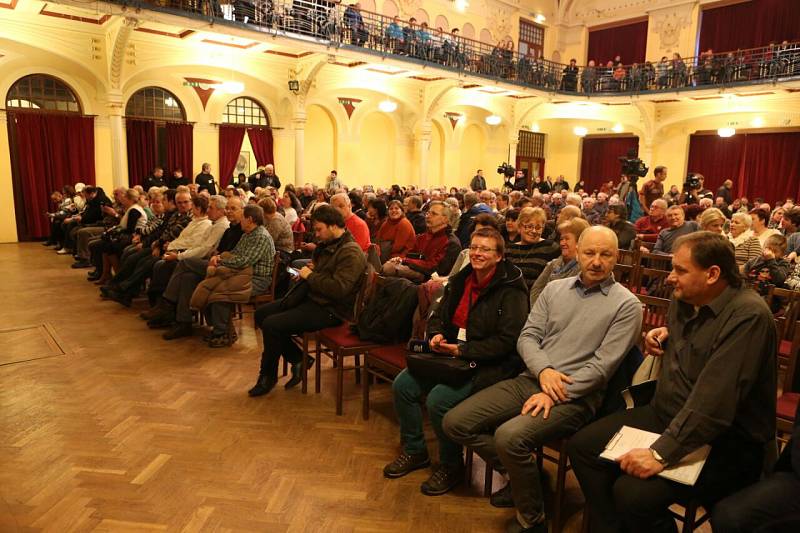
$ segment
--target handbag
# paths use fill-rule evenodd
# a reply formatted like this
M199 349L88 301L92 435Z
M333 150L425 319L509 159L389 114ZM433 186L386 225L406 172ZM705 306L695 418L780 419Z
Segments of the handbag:
M428 344L426 340L412 339L408 345L409 350L406 356L407 369L413 377L436 383L443 384L454 387L460 387L473 377L477 367L476 362L443 354L421 352Z

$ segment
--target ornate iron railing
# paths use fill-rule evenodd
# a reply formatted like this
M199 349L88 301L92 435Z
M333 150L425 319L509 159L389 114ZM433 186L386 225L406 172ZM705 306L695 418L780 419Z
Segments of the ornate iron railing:
M569 94L635 94L651 92L665 92L776 81L800 75L800 43L788 43L744 50L628 65L619 64L572 66L520 54L502 45L495 46L444 31L366 11L357 11L352 7L324 0L253 0L222 2L215 0L109 0L113 3L197 16L219 22L291 37L311 38L328 46L358 49L380 54L401 57L407 60L548 91Z

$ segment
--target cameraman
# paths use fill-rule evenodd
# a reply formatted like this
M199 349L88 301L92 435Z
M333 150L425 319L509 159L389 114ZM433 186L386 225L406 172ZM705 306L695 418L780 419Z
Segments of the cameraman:
M667 177L667 168L663 166L657 166L654 170L654 178L644 183L642 189L639 193L639 200L645 215L649 215L649 207L652 203L652 202L663 197L664 195L664 183Z
M516 170L514 178L514 182L511 190L526 192L528 187L527 180L524 171L520 170Z

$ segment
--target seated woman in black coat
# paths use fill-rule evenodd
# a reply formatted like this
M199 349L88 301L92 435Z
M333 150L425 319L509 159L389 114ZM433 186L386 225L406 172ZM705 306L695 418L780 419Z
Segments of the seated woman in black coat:
M609 206L606 215L608 226L617 236L619 249L627 250L631 249L636 237L636 229L634 225L627 220L627 209L625 205L619 204Z
M494 383L518 375L522 366L516 350L516 342L528 313L528 292L521 271L504 258L505 241L496 229L482 228L472 233L469 250L470 264L449 279L441 303L428 321L427 334L432 352L476 363L472 375L459 385L446 385L423 375L414 375L406 369L398 375L393 384L394 405L400 422L400 432L403 450L395 460L384 468L384 477L397 478L431 465L424 438L421 402L426 395L427 410L439 442L439 462L429 479L420 485L422 493L428 495L443 495L465 478L461 446L448 438L442 430L442 420L447 412L466 397Z

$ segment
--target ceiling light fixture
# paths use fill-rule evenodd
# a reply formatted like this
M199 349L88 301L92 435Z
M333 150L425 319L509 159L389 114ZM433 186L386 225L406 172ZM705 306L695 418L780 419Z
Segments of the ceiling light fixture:
M546 21L546 17L542 14L540 13L535 16L535 21L540 24L545 22Z
M725 127L717 129L717 132L720 137L726 138L734 136L736 132L735 128L731 127Z
M466 11L469 7L469 3L468 0L454 0L455 9L459 12L462 13Z
M501 117L493 114L486 117L485 121L488 125L495 126L500 124L502 120Z
M396 102L387 99L380 102L378 106L379 110L386 113L390 113L396 110L398 106Z
M624 127L620 124L618 123L613 126L612 131L616 133L621 133L624 131Z
M573 132L576 136L582 137L586 136L588 132L587 128L581 126L578 126L574 127Z
M235 81L226 81L215 85L215 88L227 94L239 94L243 92L245 88L244 83Z
M757 117L752 120L752 126L757 127L763 127L765 123L765 120L761 117Z

